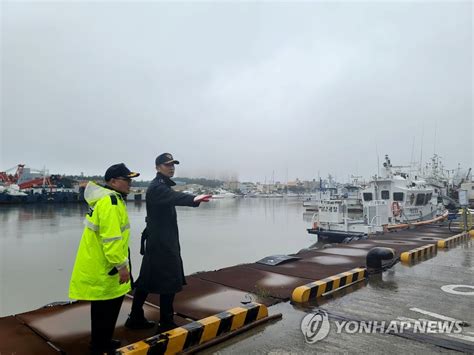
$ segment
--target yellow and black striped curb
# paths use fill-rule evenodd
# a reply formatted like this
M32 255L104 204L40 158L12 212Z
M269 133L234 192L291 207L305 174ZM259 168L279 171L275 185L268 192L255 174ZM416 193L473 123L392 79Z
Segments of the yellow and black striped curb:
M311 299L319 297L325 293L332 291L355 282L363 280L367 277L367 270L364 268L356 268L349 271L345 272L320 280L315 281L302 286L300 286L293 290L292 297L292 301L300 303L306 302Z
M470 237L468 233L463 233L459 234L443 240L439 240L437 243L437 247L440 248L447 248L451 247L460 242L465 241L470 239Z
M437 245L435 244L430 244L405 252L403 252L400 257L401 262L408 262L415 261L423 257L427 257L433 255L437 253Z
M201 344L227 333L231 332L258 320L268 317L268 310L266 306L258 303L252 303L234 308L206 318L196 321L144 340L128 345L117 350L116 354L132 355L159 354L175 354L193 346Z

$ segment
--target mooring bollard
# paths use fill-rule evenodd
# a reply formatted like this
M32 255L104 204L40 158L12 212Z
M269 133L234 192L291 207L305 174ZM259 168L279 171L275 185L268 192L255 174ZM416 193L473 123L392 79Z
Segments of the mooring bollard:
M383 247L373 247L368 253L366 257L366 264L368 269L373 269L378 270L383 268L383 261L392 261L395 257L395 250L391 248Z

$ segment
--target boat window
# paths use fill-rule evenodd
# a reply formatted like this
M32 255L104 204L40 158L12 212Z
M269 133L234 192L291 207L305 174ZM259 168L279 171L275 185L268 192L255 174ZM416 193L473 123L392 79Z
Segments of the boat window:
M372 198L372 193L363 193L363 197L364 201L372 201L373 197Z
M424 203L425 205L428 204L432 197L432 193L428 193L425 195L425 199Z
M416 206L420 206L424 204L425 196L425 194L423 193L418 193L416 197L416 201L415 204Z
M402 201L400 202L404 201L404 193L402 192L394 192L393 195L393 200L396 201Z
M388 190L385 190L381 191L381 196L382 200L386 200L390 199L390 194Z

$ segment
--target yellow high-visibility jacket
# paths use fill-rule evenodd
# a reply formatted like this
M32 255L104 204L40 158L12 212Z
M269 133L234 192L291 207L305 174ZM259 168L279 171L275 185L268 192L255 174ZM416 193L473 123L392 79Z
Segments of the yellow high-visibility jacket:
M85 300L104 300L116 298L125 294L131 290L131 282L120 284L117 269L124 267L129 267L128 252L130 228L126 207L121 195L113 190L102 187L90 181L85 189L84 196L90 207L90 211L86 216L84 223L85 227L83 232L70 282L69 295L70 299Z

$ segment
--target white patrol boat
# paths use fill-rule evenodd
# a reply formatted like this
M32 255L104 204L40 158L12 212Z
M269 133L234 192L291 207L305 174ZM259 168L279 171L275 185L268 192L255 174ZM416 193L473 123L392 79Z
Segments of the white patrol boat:
M404 225L432 219L437 215L441 215L444 211L442 204L437 205L434 196L434 187L416 176L411 179L411 174L397 169L402 167L393 167L387 154L383 165L384 171L382 177L375 176L361 192L363 212L360 216L349 215L349 203L345 199L321 201L319 207L319 213L313 216L313 227L307 230L311 234L316 234L320 237L335 242L340 242L348 238L360 237L380 233L397 225Z
M425 180L420 179L416 176L412 177L410 173L403 172L396 169L401 167L392 166L387 154L383 166L383 177L375 176L373 180L362 191L362 201L364 208L372 201L379 200L385 201L387 204L389 220L389 224L404 223L410 223L430 219L438 213L438 207L433 196L435 192L433 186L428 184Z
M348 238L358 238L383 232L388 225L388 210L386 201L369 201L364 208L364 214L357 217L349 217L348 201L344 200L329 200L327 201L321 201L319 208L319 212L314 214L312 221L313 223L312 228L307 229L308 233L313 234L317 234L319 238L328 240L331 242L341 242Z

